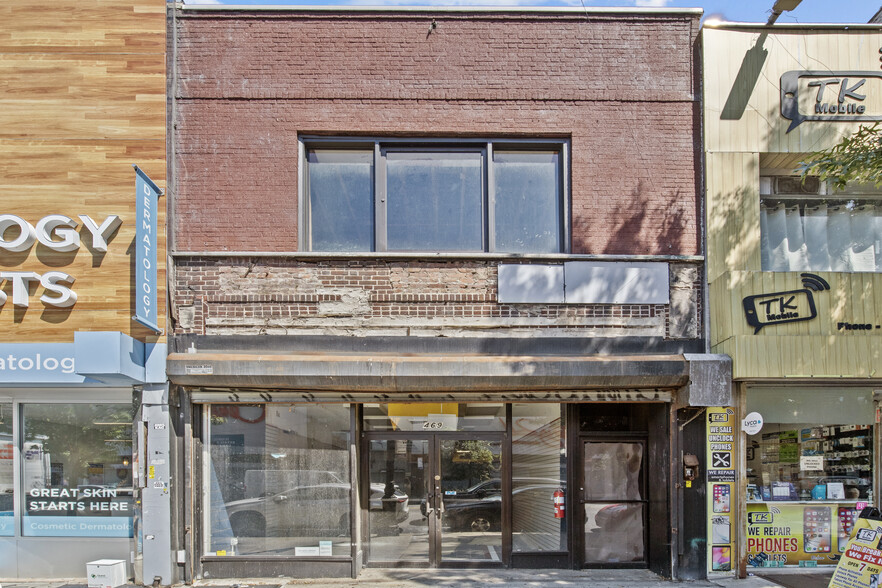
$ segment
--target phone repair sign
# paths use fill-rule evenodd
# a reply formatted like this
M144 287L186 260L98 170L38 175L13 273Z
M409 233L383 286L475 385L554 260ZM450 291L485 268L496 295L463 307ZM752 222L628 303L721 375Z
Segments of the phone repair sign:
M727 407L713 407L707 409L705 462L707 466L706 476L708 503L708 554L709 572L731 572L734 551L732 530L732 502L733 490L736 480L736 473L734 459L736 423L734 409Z
M882 521L859 517L856 522L854 531L839 561L829 584L829 588L879 588L882 571L882 552L879 548L880 539L882 539Z

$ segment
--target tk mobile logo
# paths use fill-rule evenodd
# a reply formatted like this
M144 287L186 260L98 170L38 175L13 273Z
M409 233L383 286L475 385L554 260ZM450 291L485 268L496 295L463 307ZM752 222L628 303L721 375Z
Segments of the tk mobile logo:
M708 421L711 423L727 423L730 417L734 415L734 410L730 408L726 408L725 412L708 412Z
M748 524L769 524L773 523L774 518L772 512L749 512L748 515Z
M818 316L812 292L818 292L830 289L830 285L822 277L809 273L801 273L804 289L749 296L743 299L743 306L748 324L754 328L754 334L758 333L764 326L810 320Z
M791 121L787 134L805 121L834 121L845 122L878 121L882 120L878 113L867 115L867 106L864 102L871 93L877 94L882 88L882 74L872 71L788 71L780 77L780 107L782 117Z

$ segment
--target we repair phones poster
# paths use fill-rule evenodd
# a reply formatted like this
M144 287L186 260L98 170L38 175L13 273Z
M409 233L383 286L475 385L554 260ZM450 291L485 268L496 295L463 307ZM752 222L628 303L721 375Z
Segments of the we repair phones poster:
M708 511L709 562L710 572L728 572L732 570L733 538L732 527L734 487L736 479L734 445L736 428L734 410L726 407L716 407L707 409L707 442L706 447Z

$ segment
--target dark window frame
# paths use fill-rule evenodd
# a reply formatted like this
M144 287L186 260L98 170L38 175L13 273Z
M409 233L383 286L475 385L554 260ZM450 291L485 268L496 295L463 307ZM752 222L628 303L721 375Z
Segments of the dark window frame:
M523 139L513 138L425 138L302 136L299 140L299 218L298 247L300 251L316 251L336 254L391 253L522 254L569 254L571 250L571 184L570 138ZM482 169L481 220L481 249L389 249L387 237L387 199L386 153L420 152L480 153ZM496 151L511 152L516 151L531 152L542 151L555 152L558 157L558 248L554 251L517 252L498 248L496 244L495 192L496 182L493 157ZM373 217L371 226L372 244L370 250L349 251L313 250L312 237L308 159L311 150L343 150L373 152L371 171Z

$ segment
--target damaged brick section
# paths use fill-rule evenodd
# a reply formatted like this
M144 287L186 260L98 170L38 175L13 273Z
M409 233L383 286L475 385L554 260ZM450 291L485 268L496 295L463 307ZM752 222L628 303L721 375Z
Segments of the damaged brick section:
M283 258L252 261L235 258L196 257L179 261L175 279L176 333L220 334L303 334L465 336L469 335L527 337L539 329L543 336L601 336L634 335L682 339L697 338L700 324L701 273L699 264L675 264L671 271L671 304L616 305L504 304L497 302L497 261L422 262L377 260L367 261L308 261Z

